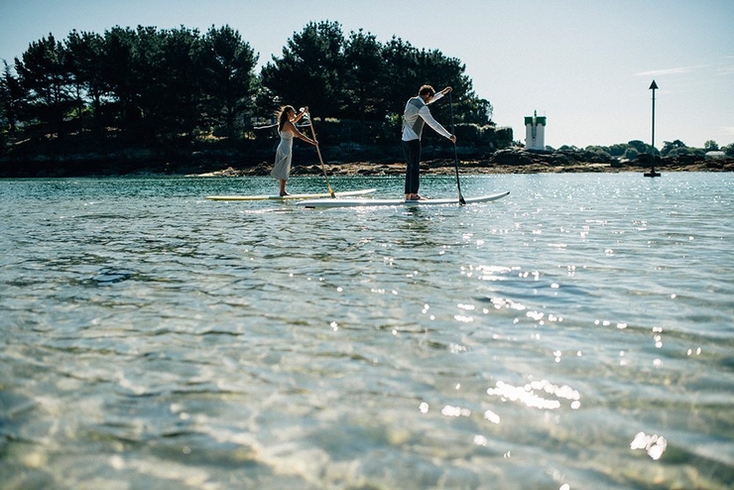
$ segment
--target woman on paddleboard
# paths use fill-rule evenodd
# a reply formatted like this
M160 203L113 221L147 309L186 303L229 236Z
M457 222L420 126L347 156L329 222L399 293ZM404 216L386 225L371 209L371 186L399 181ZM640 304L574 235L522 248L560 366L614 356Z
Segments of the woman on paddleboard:
M288 195L286 191L286 183L291 170L293 139L295 137L315 146L319 142L308 137L299 131L295 125L308 111L307 107L301 109L297 115L293 106L287 105L281 108L278 115L278 127L279 135L281 139L276 151L275 163L270 175L279 181L279 192L280 196L284 196Z
M405 200L419 200L423 198L418 194L420 173L421 143L421 137L424 123L426 123L439 134L456 143L456 138L431 116L428 105L438 100L451 91L452 87L447 87L437 93L431 85L424 85L420 87L418 95L409 99L406 104L403 117L402 144L407 165L405 183Z

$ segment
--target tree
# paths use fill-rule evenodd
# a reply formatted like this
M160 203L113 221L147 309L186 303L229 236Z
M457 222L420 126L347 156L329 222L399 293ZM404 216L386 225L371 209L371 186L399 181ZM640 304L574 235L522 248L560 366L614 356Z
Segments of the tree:
M704 150L709 151L718 151L719 149L719 145L713 140L709 140L704 143Z
M101 71L102 81L110 96L110 123L115 125L126 131L130 130L141 117L139 104L140 90L137 75L136 77L138 43L136 33L131 29L117 26L105 32L103 38Z
M627 145L619 143L620 144L614 144L609 147L607 151L608 151L611 156L616 157L621 157L625 152L627 148Z
M491 120L492 106L487 100L478 98L473 92L471 79L465 74L465 66L456 58L445 57L439 50L418 50L409 43L395 36L384 46L371 34L362 30L352 32L345 40L339 23L322 22L308 24L301 33L297 33L289 40L281 58L274 58L261 71L263 85L285 103L293 103L297 100L310 105L319 116L378 121L393 119L401 114L406 100L417 93L422 84L432 84L438 91L448 85L452 86L458 122L486 124ZM441 104L435 108L440 117L448 117L448 104Z
M345 105L344 113L362 120L381 120L388 111L384 88L387 81L376 75L382 72L383 65L382 46L377 40L375 36L360 29L358 32L351 32L345 44L344 51L344 60L345 72L343 76Z
M10 67L7 62L3 59L4 68L2 76L0 79L0 119L4 128L11 132L15 132L18 123L21 117L21 104L23 96L23 90L17 77L13 75Z
M388 114L395 115L402 114L408 96L416 95L420 86L426 82L418 73L417 58L418 50L408 42L394 36L383 47L383 55L384 65L379 75L384 88L386 108Z
M102 63L103 47L103 38L99 34L84 32L79 33L75 30L70 33L65 42L67 53L66 63L73 89L73 94L76 115L79 121L83 122L85 112L89 109L91 111L92 121L99 121L99 115L105 90L100 67Z
M159 30L154 27L138 26L136 30L116 27L105 33L105 56L104 79L115 102L120 126L131 138L157 144L183 138L189 142L195 138L199 123L198 107L200 98L200 89L197 71L192 55L200 38L198 30L183 29Z
M628 151L630 147L635 150L636 154L658 154L657 150L650 145L640 140L633 140L628 142ZM625 155L628 159L627 153L629 152L625 152Z
M635 147L629 146L628 146L622 156L624 158L628 160L632 160L638 157L640 153L639 152Z
M663 147L661 151L661 156L666 157L670 156L674 156L679 153L679 150L687 147L681 140L676 140L672 142L664 141Z
M475 96L464 98L462 105L457 112L461 111L456 118L462 122L481 125L492 124L493 106L488 100L479 98Z
M128 77L131 92L132 112L127 115L130 121L134 121L134 125L127 128L135 130L129 135L137 139L141 139L151 143L159 141L159 136L163 134L167 136L177 131L169 126L173 121L167 119L165 112L170 109L166 107L167 101L176 99L170 95L178 90L177 74L168 72L175 61L166 57L166 31L160 31L154 27L139 26L132 33L131 65ZM187 100L180 103L186 104Z
M32 42L26 52L22 54L22 60L15 57L15 68L20 80L20 84L26 95L27 113L30 118L38 122L44 131L60 137L64 135L64 122L65 116L74 103L69 87L70 76L66 60L67 52L62 44L55 39L53 35L49 34L48 38L43 38L39 41Z
M590 145L585 148L585 152L591 153L599 157L604 160L611 160L612 156L609 151L608 147L594 145Z
M201 99L200 70L196 67L193 54L197 49L200 38L199 31L195 29L181 28L165 30L152 34L148 40L156 47L152 52L158 56L146 56L146 64L149 68L149 72L155 73L153 82L142 92L150 97L144 100L149 117L155 124L152 132L167 141L183 138L191 143L194 139L200 126L200 115L198 111Z
M340 23L324 21L318 23L310 22L301 33L295 33L283 49L281 58L273 57L273 61L266 64L261 71L262 83L274 93L283 104L309 104L314 112L322 117L326 116L339 117L342 113L342 108L345 102L341 84L344 71L344 59L343 54L344 38Z
M217 29L212 26L201 41L201 46L197 56L202 70L200 74L203 93L201 109L207 122L216 129L220 128L228 137L232 138L242 131L244 116L254 108L254 98L257 91L257 79L254 73L257 57L248 43L243 41L239 33L228 26Z
M456 58L447 57L439 50L420 50L405 41L395 36L383 47L383 68L380 73L385 75L380 78L384 87L385 105L388 109L386 115L397 116L401 115L406 101L411 95L417 95L420 86L430 83L437 91L447 86L453 86L452 99L455 104L454 111L457 123L469 123L482 125L490 123L493 111L492 105L488 100L477 97L473 90L471 80L465 73L465 66ZM449 111L448 104L439 104L432 110L439 119L447 119Z

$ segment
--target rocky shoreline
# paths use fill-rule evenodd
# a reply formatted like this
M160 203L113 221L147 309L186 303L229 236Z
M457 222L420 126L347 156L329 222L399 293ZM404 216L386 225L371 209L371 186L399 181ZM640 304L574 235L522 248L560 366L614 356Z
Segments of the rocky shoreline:
M0 178L14 177L19 178L167 176L267 176L272 168L271 152L247 153L229 152L203 152L163 156L149 152L131 151L121 153L68 155L61 158L39 158L11 161L0 159ZM535 152L517 148L500 150L488 155L460 154L459 169L460 174L501 174L649 172L654 164L651 155L642 155L632 160L620 160L605 154L582 150ZM373 158L375 152L363 151L338 155L342 161L327 159L325 164L327 175L360 176L384 176L405 174L405 163L396 154ZM734 157L712 158L702 155L683 155L669 158L655 158L654 167L657 172L734 172ZM296 152L291 175L323 175L323 169L312 153L301 149ZM425 175L453 174L455 170L454 158L430 158L441 152L429 151L422 164L421 172ZM331 151L330 156L338 153Z
M525 174L548 173L590 173L649 172L652 167L652 158L646 155L634 160L621 161L596 158L583 152L557 152L539 153L520 150L501 150L488 158L460 160L459 171L463 174ZM656 172L734 172L734 158L708 159L702 156L686 155L672 158L656 158L654 166ZM328 175L357 176L378 176L401 175L405 172L405 162L384 162L357 161L325 164ZM271 169L270 162L262 162L256 165L241 167L232 164L224 169L204 172L192 172L188 175L209 176L227 176L268 175ZM431 159L421 162L421 172L425 175L437 175L452 174L456 171L454 159ZM320 175L324 172L320 165L301 165L293 163L292 175Z

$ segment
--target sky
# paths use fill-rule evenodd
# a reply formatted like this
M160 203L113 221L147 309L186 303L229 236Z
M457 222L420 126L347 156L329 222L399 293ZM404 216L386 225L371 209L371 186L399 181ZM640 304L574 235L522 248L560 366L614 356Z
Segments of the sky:
M155 26L163 30L182 26L206 31L210 27L228 25L237 30L259 56L258 68L281 54L286 42L313 20L339 22L345 34L361 29L375 35L381 43L397 36L417 48L438 49L447 57L458 58L465 66L477 96L489 100L494 108L493 120L500 126L512 127L515 140L525 141L524 116L546 115L545 143L555 148L568 144L581 148L640 140L660 148L665 141L679 140L694 148L712 139L722 146L734 144L734 0L427 0L410 2L391 0L1 0L0 5L0 57L10 64L26 50L29 44L51 34L61 41L73 30L101 33L113 27ZM651 81L656 80L654 135L652 128L652 98ZM308 101L291 101L298 106L308 105Z

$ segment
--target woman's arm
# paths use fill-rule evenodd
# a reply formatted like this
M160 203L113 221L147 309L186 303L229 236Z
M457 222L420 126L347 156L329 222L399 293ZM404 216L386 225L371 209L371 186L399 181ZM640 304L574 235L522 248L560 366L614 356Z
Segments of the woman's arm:
M305 107L300 108L299 112L292 121L295 123L301 120L306 113L308 113L308 108L307 106Z
M290 131L293 135L302 140L306 142L315 146L318 142L310 138L304 134L300 132L292 121L287 121L284 126L284 129Z

